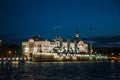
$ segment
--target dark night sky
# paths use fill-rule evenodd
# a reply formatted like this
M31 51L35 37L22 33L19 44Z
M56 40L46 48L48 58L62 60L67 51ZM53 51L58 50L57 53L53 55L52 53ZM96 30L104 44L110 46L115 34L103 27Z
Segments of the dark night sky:
M92 36L113 36L120 35L120 1L118 0L0 0L0 35L6 35L10 36L14 38L26 38L30 37L35 34L38 34L45 38L54 38L57 33L57 31L55 28L58 26L60 26L59 33L63 38L73 38L76 31L76 27L78 27L79 31L80 37L89 37L90 31L92 34Z

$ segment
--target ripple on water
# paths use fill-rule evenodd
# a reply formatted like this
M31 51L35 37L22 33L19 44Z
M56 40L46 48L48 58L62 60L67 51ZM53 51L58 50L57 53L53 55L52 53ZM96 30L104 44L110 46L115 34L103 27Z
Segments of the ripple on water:
M120 63L100 62L29 62L31 63L27 63L21 64L20 65L14 64L17 66L11 65L8 66L10 67L2 66L0 68L0 80L31 80L62 80L120 80Z

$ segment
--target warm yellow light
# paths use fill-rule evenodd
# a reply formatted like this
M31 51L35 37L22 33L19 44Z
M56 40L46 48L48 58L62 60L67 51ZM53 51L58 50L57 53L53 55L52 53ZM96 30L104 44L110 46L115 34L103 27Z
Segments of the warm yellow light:
M111 53L111 55L114 55L114 53Z
M111 63L114 63L115 61L116 60L111 60Z
M13 52L9 50L8 53L11 54Z
M34 40L33 39L29 39L29 42L34 42Z

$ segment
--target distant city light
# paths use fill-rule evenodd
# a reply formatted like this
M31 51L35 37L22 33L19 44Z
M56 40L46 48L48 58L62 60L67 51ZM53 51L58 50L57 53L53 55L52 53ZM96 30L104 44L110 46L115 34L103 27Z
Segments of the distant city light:
M13 52L9 50L8 53L11 54Z

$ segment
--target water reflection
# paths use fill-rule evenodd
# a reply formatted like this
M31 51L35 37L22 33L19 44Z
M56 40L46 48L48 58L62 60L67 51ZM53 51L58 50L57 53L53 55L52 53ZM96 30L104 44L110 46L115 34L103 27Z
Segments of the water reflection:
M120 80L120 75L119 74L120 70L119 65L120 67L120 63L115 61L111 63L111 72L112 76L111 74L112 80Z
M111 76L113 80L115 80L115 60L111 60L111 73L112 75Z
M120 64L117 62L88 62L90 61L82 62L83 61L79 62L32 62L28 61L24 62L20 61L13 61L11 62L1 62L0 65L0 80L43 80L47 79L56 80L120 80Z
M24 68L23 64L24 65L21 61L2 61L0 64L0 80L9 80L19 78L18 77L19 74L17 74L24 70L23 66ZM17 79L17 80L18 80L19 79Z

